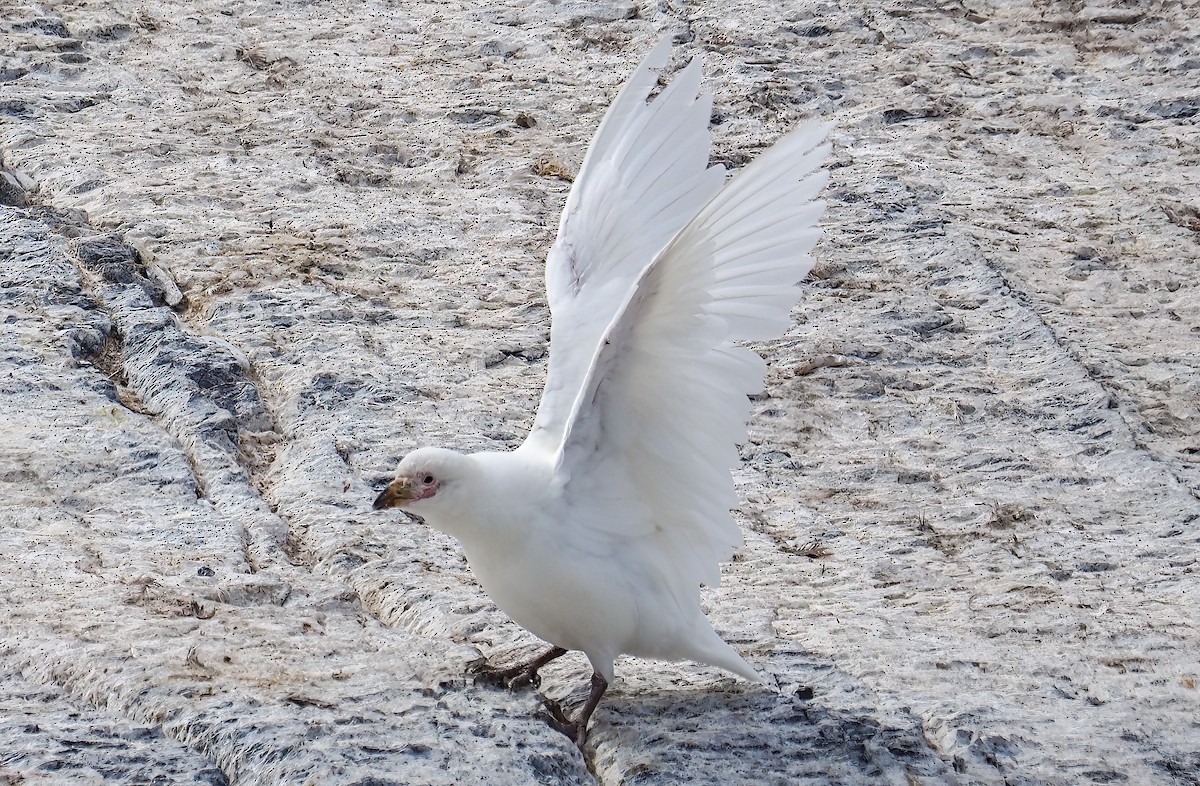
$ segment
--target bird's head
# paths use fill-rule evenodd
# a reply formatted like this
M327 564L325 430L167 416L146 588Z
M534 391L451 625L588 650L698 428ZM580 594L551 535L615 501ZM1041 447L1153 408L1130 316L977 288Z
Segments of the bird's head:
M472 467L468 456L454 451L438 448L421 448L410 453L400 462L394 479L375 500L373 506L376 510L397 507L417 515L426 516L431 512L451 507L454 501L458 497L471 474Z

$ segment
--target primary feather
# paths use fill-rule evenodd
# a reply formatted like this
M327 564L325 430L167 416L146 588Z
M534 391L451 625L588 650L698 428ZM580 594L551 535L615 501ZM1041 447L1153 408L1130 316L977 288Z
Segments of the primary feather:
M620 92L595 135L561 216L558 236L548 255L546 274L548 300L552 314L551 341L554 352L542 400L528 441L546 449L558 449L572 406L602 333L616 314L637 277L663 247L722 188L725 172L722 166L708 167L711 95L698 95L702 61L696 57L653 101L647 101L669 56L670 40L665 38L649 53Z
M561 722L579 735L612 674L613 660L622 653L669 659L694 659L757 680L756 671L715 633L700 609L700 586L719 584L719 562L729 559L742 537L729 511L737 503L730 471L739 461L736 445L745 439L750 394L761 390L764 363L740 342L775 337L787 328L799 281L809 270L823 204L813 201L827 179L819 168L829 151L827 125L809 125L789 134L726 183L723 168L708 166L710 96L697 94L702 66L697 57L658 95L648 100L670 51L666 39L656 46L623 88L596 134L564 209L545 275L553 320L548 378L533 429L524 444L512 453L459 454L425 449L410 454L376 505L404 504L436 527L457 536L485 590L517 622L558 647L585 651L597 674L580 725Z

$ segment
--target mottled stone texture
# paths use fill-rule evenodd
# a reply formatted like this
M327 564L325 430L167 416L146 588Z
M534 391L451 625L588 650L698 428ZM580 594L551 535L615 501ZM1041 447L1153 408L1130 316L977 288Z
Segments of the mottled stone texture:
M346 784L1194 784L1199 782L1200 324L1200 8L1195 2L613 3L133 2L15 5L4 13L0 98L0 781L17 783ZM679 41L677 63L702 50L714 99L714 158L735 169L807 116L837 121L826 239L790 333L759 348L772 364L738 474L746 543L707 602L714 623L768 678L764 688L694 665L621 660L584 757L536 717L537 697L476 687L462 675L481 655L516 659L539 645L490 606L450 539L369 505L382 480L414 445L511 449L528 429L545 370L549 317L542 288L542 258L585 145L621 80L663 33ZM587 667L574 655L544 670L543 691L581 701Z

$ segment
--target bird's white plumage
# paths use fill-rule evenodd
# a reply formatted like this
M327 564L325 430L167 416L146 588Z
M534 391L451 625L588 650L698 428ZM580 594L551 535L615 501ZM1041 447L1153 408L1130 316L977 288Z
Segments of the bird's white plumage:
M717 636L700 610L699 586L719 584L719 562L729 559L742 537L728 510L737 503L730 471L739 461L736 445L745 439L750 394L761 389L764 365L760 357L737 342L775 337L785 330L799 291L795 285L809 270L822 203L812 201L826 180L819 167L828 153L828 125L809 125L788 135L725 184L724 169L708 166L710 96L698 96L701 62L693 60L652 100L647 100L669 55L666 39L648 55L615 100L591 146L563 211L558 238L547 259L547 288L553 318L548 378L533 430L517 452L464 455L418 450L403 461L397 477L437 476L438 494L412 503L410 509L460 540L475 573L496 603L520 624L557 646L585 651L597 672L611 680L613 659L620 653L706 662L756 680L754 669Z
M578 391L592 361L595 347L638 276L674 235L720 190L726 174L722 166L708 167L711 95L697 95L701 74L701 60L695 58L652 102L646 102L670 53L669 39L664 39L651 51L619 93L593 139L562 213L558 236L548 256L546 276L548 299L552 314L552 343L555 353L529 442L556 451Z

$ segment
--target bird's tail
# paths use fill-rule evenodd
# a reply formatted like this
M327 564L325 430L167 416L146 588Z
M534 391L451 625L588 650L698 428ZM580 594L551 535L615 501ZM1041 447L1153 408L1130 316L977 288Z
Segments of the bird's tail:
M706 623L707 635L695 642L694 651L689 657L694 660L732 672L754 683L763 683L763 678L736 650L723 640Z

